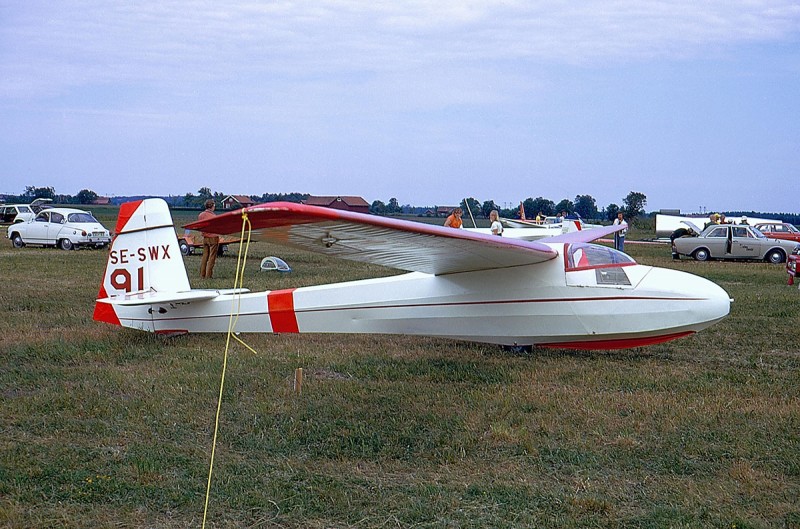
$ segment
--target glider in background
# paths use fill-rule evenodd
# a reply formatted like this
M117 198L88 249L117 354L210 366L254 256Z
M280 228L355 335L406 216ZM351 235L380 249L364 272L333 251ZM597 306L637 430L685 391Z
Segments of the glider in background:
M257 293L240 290L190 289L167 204L159 198L123 204L94 314L96 320L156 333L228 332L232 308L238 313L234 331L284 333L365 333L431 336L512 346L545 346L587 349L612 349L647 345L685 336L708 327L728 315L731 302L727 293L713 282L687 273L640 265L624 253L588 242L616 231L616 226L574 232L538 241L524 241L414 222L293 203L267 203L227 213L206 221L192 223L186 227L224 235L240 233L245 212L251 224L253 239L273 242L349 260L371 263L411 272L397 276Z

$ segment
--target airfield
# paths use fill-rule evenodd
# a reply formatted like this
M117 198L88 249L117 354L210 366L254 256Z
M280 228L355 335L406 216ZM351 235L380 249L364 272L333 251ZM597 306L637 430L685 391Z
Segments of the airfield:
M713 280L735 299L727 319L693 336L658 345L608 353L550 349L515 355L493 346L402 336L334 335L241 335L255 353L237 344L230 348L206 527L570 527L800 527L800 346L798 340L800 289L788 286L784 264L672 261L668 245L625 245L639 263L683 270ZM224 335L196 335L167 339L92 321L92 311L106 260L106 251L14 250L6 239L0 246L1 356L0 363L0 527L200 527L225 343ZM251 245L243 285L255 292L395 274L391 270L258 243ZM184 257L192 286L228 288L234 283L236 248L216 262L215 279L200 285L198 255ZM260 259L277 254L294 268L290 274L257 271ZM115 226L116 208L92 210L107 227ZM632 229L628 240L653 238L653 231ZM301 394L292 387L297 367L305 373ZM177 230L197 214L174 214Z

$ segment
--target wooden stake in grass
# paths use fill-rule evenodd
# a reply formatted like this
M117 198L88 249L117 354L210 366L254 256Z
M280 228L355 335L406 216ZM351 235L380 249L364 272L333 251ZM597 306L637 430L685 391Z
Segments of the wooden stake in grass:
M294 390L297 395L301 394L302 392L303 368L296 368L295 372L294 383Z

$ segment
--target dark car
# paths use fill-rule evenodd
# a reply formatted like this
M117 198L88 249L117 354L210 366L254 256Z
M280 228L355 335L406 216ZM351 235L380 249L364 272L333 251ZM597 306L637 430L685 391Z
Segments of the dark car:
M672 243L673 258L691 257L699 261L705 261L711 259L757 260L763 260L775 264L785 262L787 258L797 248L798 243L788 240L769 239L753 226L728 224L713 224L701 231L696 226L692 228L700 234L695 237L688 237L676 238Z

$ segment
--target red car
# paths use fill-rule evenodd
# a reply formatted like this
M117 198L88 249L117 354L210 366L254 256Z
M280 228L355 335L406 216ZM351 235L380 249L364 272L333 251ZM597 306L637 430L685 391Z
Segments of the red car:
M754 226L768 238L775 239L785 239L800 242L800 231L794 225L787 223L759 223Z
M796 277L800 277L800 271L798 271L798 261L800 261L800 247L798 247L791 254L787 256L787 272L789 276L789 280L788 284L793 285Z

